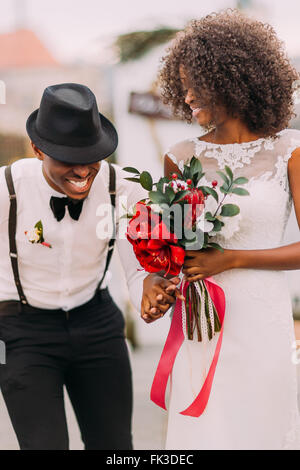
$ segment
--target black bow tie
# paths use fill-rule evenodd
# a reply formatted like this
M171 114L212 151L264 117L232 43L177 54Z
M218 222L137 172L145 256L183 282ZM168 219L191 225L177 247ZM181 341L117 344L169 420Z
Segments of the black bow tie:
M74 220L78 220L81 213L83 204L83 200L75 201L67 197L56 197L52 196L50 200L50 206L53 213L58 222L59 221L62 220L65 214L65 207L68 206L69 214Z

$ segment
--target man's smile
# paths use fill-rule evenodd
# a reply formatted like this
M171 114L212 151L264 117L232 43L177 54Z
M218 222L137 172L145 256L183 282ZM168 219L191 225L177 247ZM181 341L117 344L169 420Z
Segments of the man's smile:
M84 179L79 179L81 180L70 178L66 178L66 182L70 185L72 186L72 191L79 192L79 193L84 192L88 190L91 184L92 180L92 175L90 175L90 176Z

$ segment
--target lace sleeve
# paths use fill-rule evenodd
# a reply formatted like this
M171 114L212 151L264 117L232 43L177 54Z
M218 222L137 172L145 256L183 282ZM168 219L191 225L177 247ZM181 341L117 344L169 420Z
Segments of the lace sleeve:
M287 137L289 137L288 141L287 141L285 146L279 154L277 160L275 164L275 178L279 183L282 188L286 191L290 190L289 189L289 184L287 167L288 161L291 157L294 151L298 148L300 148L300 131L296 130L289 130Z

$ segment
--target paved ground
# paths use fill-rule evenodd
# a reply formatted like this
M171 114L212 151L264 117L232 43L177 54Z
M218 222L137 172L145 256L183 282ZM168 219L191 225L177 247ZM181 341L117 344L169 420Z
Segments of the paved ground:
M161 347L153 346L149 346L138 349L136 352L131 352L131 357L134 381L134 405L133 424L134 446L135 450L144 449L153 449L158 450L164 448L164 439L166 427L166 413L151 402L149 396L152 381L157 363L159 359L161 351ZM11 426L7 412L1 394L0 395L0 450L13 450L18 449L18 444ZM70 403L66 394L66 405L70 442L70 449L75 450L83 448L76 420Z
M158 362L161 352L162 346L145 346L137 350L130 352L133 372L134 384L134 405L133 424L134 446L135 450L144 449L150 449L159 450L164 448L165 437L167 422L167 414L151 402L149 397L152 380L154 376L155 368ZM0 395L0 450L11 450L18 449L18 445L12 428L9 419L1 394ZM66 404L67 416L70 439L70 447L72 450L83 449L78 428L72 408L66 394ZM296 323L296 337L300 341L300 321ZM298 376L300 385L300 367L298 367Z

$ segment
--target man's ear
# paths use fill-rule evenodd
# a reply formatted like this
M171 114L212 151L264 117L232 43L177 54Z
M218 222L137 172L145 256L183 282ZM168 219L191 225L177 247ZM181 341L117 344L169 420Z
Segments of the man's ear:
M43 160L44 159L44 155L42 151L31 141L31 145L35 155L39 160Z

